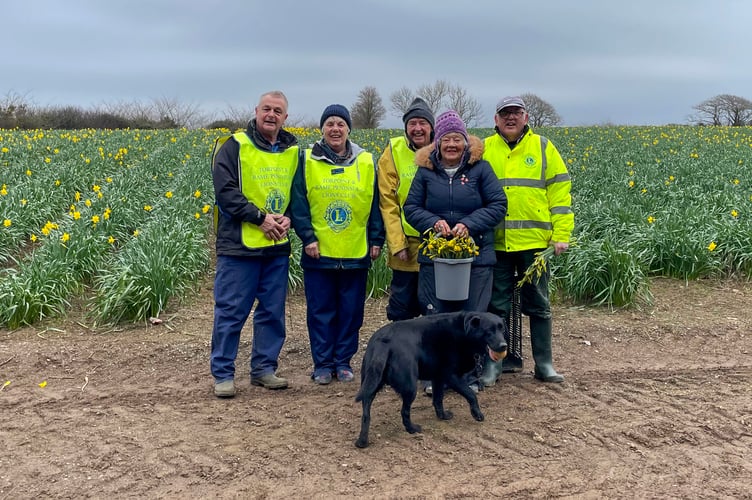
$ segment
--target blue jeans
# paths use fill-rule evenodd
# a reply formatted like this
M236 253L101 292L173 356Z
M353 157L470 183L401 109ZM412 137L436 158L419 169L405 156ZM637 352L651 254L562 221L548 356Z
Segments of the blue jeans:
M218 256L214 288L215 307L210 361L212 374L217 382L233 379L241 332L252 309L254 302L259 299L253 314L253 336L250 363L250 375L254 378L276 372L278 365L278 358L286 336L285 321L285 302L287 287L289 260L288 256L264 257L246 257Z

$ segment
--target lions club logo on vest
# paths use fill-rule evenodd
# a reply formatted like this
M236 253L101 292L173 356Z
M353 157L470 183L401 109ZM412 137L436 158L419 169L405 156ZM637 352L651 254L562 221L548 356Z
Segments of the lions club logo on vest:
M284 195L278 189L272 189L267 196L265 206L265 210L269 213L280 214L283 210L285 199Z
M329 227L335 232L340 232L347 228L350 224L352 219L352 210L349 204L341 201L336 201L331 203L330 203L326 210L325 219Z
M529 155L524 158L524 162L527 166L531 167L535 166L536 162L535 156Z

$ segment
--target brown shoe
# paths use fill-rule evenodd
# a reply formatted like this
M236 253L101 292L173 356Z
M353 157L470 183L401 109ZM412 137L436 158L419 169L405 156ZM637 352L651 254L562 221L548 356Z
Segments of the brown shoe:
M288 387L288 382L285 378L277 377L274 373L270 373L263 376L255 378L253 376L251 379L251 384L255 386L261 386L267 389L274 390L280 389L284 389Z

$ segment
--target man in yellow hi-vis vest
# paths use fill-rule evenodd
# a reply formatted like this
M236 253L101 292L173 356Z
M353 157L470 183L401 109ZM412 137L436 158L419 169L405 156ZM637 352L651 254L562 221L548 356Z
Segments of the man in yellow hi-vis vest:
M565 164L555 146L545 137L535 134L528 125L528 116L524 100L517 96L504 97L497 105L495 118L496 134L485 139L484 158L490 163L501 183L508 200L508 208L505 219L496 229L495 244L497 260L494 270L493 291L489 310L509 320L514 287L540 251L552 246L556 255L567 251L574 226L574 216L571 206L571 180ZM548 266L539 280L523 285L520 291L521 310L529 319L535 378L546 382L562 383L565 378L555 371L552 361L552 318L548 290L550 271ZM482 380L485 385L493 385L501 371L522 371L522 359L507 355L509 359L496 363L487 359Z
M379 205L386 231L388 253L387 264L392 270L389 299L386 310L387 318L393 321L409 319L420 315L421 309L418 300L418 278L419 266L417 262L418 248L420 244L420 233L406 222L403 207L417 168L415 164L415 151L433 142L435 118L428 104L421 97L415 97L403 115L405 135L392 138L378 161L378 169Z
M253 335L250 369L250 383L270 389L282 389L288 386L287 380L276 375L279 355L286 336L284 312L291 247L288 237L291 222L288 211L292 181L302 159L296 137L281 128L287 117L288 101L281 91L272 91L262 95L246 130L217 140L213 157L212 172L215 195L215 220L217 261L214 288L215 307L210 362L215 384L214 390L217 397L231 397L235 395L235 363L242 329L256 300L257 304L253 314Z

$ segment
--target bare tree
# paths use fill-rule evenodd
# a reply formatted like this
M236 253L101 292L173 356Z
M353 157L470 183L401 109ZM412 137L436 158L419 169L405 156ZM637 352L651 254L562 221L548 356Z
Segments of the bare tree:
M414 91L404 86L399 89L390 95L391 109L395 115L401 118L404 114L415 97Z
M531 127L554 126L561 124L562 118L551 104L534 94L530 93L520 95L525 103L529 118L529 123Z
M365 86L359 93L357 100L351 107L350 112L354 128L363 129L377 129L380 123L386 115L386 110L378 93L375 87L371 86Z
M202 114L198 105L187 103L182 103L174 98L168 98L164 96L153 100L153 109L157 114L157 121L172 122L178 127L196 128L206 121L206 117Z
M478 125L482 118L482 108L479 102L474 98L468 95L467 90L457 85L453 85L449 88L447 97L448 107L455 110L463 120L467 126L474 127Z
M482 108L479 102L468 94L467 90L460 86L452 84L444 80L438 80L432 84L424 84L419 86L416 93L404 86L390 95L391 107L395 115L402 116L416 96L421 96L426 102L434 114L445 108L454 109L462 118L468 126L477 126L482 119Z
M6 128L8 129L16 127L27 128L33 128L34 123L35 106L28 94L24 95L18 93L14 91L9 91L4 97L0 98L0 128Z
M726 94L722 94L706 100L693 107L698 113L692 119L695 123L703 125L716 125L741 126L752 125L752 101L742 97Z
M421 85L418 89L417 94L421 96L427 103L433 112L436 113L442 106L442 104L448 96L451 88L453 87L445 80L438 80L433 84L427 84Z

